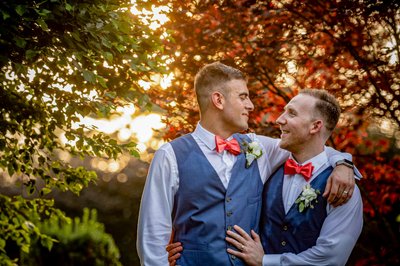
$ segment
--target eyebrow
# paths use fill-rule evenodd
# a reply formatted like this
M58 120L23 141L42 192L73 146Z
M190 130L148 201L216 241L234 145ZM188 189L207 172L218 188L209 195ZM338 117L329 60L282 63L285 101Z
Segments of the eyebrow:
M297 112L293 107L289 106L285 106L284 109L284 110L289 111L291 111L297 113Z

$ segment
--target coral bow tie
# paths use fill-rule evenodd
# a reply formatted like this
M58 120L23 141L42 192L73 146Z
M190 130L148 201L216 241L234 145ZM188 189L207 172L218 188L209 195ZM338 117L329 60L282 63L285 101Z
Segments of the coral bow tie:
M240 146L237 140L233 138L232 140L228 141L227 141L222 138L218 136L215 136L216 146L216 150L219 154L220 153L224 150L226 150L236 156L236 155L240 154Z
M292 175L296 174L300 174L303 175L304 179L307 181L311 178L312 172L314 168L314 167L311 162L306 164L302 166L297 164L293 159L288 159L285 164L284 169L284 174Z

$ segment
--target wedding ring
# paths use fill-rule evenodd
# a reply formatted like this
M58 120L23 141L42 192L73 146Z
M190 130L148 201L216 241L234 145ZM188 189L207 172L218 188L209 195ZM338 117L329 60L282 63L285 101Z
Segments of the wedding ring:
M240 248L241 251L245 250L244 249L244 245L242 244Z
M343 194L348 194L348 191L343 191Z

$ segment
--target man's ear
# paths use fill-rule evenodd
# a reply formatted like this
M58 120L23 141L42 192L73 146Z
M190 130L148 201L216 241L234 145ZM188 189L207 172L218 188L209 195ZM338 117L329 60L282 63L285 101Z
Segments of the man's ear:
M313 122L312 123L310 131L311 134L315 134L322 131L322 129L324 125L323 121L321 120L317 120Z
M224 105L224 97L222 93L218 91L216 91L211 94L211 100L213 105L218 109L222 110Z

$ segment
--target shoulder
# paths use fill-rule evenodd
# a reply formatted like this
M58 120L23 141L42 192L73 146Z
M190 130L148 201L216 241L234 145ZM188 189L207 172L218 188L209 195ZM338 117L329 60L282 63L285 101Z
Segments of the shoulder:
M260 135L258 135L254 133L249 133L245 135L252 141L258 142L259 143L263 146L266 151L276 150L280 149L279 147L280 139L277 139L266 136Z
M175 158L175 155L174 150L171 144L171 142L167 142L167 143L162 144L158 150L154 153L153 162L156 161L170 160Z

